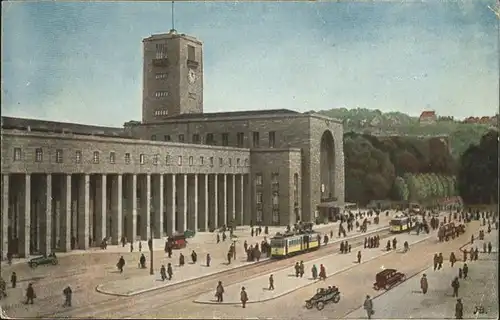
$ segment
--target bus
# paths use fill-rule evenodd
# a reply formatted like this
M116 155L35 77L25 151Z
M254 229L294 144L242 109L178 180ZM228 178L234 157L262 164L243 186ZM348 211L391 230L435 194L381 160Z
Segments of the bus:
M389 224L390 226L390 231L394 233L400 232L407 231L410 226L411 217L404 215L400 215L392 218Z

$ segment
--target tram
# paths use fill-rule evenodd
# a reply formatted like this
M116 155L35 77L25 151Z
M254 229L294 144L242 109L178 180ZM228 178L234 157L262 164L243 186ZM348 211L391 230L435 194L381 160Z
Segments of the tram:
M278 233L272 238L270 239L271 251L271 258L285 258L290 256L299 254L314 250L317 250L320 246L320 238L318 233L314 231L306 231L308 232L293 233L291 232L282 234Z
M399 215L392 218L389 224L390 226L390 231L394 233L402 232L407 231L410 226L411 217L406 215Z

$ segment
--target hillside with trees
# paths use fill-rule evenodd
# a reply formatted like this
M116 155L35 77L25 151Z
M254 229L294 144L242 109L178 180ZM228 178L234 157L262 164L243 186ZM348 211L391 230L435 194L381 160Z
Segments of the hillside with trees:
M400 112L392 112L384 113L379 110L373 110L360 108L354 109L339 108L321 111L318 113L337 119L342 120L344 124L344 132L348 132L363 133L378 136L411 136L426 137L447 136L450 142L451 152L456 159L472 144L477 144L482 136L491 128L487 125L477 124L467 124L453 119L453 117L438 117L437 122L433 124L421 125L417 117L413 117Z
M419 201L456 196L456 179L454 175L456 168L456 161L450 153L447 139L439 137L426 138L393 136L384 137L351 132L344 134L346 201L365 204L372 200Z
M473 205L482 204L498 204L498 162L499 158L498 147L499 133L495 130L491 130L482 137L477 145L470 146L463 154L460 159L458 173L458 188L460 195L465 203Z

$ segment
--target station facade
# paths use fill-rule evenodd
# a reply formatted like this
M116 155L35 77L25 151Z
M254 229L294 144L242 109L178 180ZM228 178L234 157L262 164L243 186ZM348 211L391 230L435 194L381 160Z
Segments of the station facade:
M342 203L344 199L343 127L340 121L312 113L300 113L285 109L256 111L203 113L203 62L201 41L172 30L166 34L155 35L143 40L144 58L142 121L131 121L118 128L16 118L2 117L2 151L1 155L2 183L2 257L9 251L20 256L88 248L99 244L105 238L118 245L122 237L129 239L159 238L188 230L206 231L226 225L290 225L299 220L308 221L313 220L317 206L326 199Z

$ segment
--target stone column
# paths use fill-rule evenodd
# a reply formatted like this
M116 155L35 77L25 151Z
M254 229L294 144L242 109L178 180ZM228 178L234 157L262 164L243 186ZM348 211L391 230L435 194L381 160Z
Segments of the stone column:
M31 235L30 231L31 213L31 175L27 173L24 177L24 187L20 199L19 222L19 250L20 256L27 258L30 254L30 249Z
M90 207L90 177L87 173L82 176L78 177L78 207L77 220L78 218L77 227L78 229L77 234L78 248L84 250L89 249L89 243Z
M192 174L194 175L189 175L188 180L188 188L187 193L188 191L188 229L198 231L198 178L198 174Z
M59 198L61 194L61 190L58 189L53 191L58 195L54 195L54 198L58 198L59 199L54 201L54 218L53 225L55 240L54 238L55 247L61 250L60 246L61 240L60 234L61 226L61 201ZM65 178L63 176L62 178L57 178L59 179L57 180Z
M1 227L2 240L1 245L2 255L1 259L5 259L4 258L8 252L9 248L8 234L9 218L9 175L5 173L2 177L2 196L1 200L2 204L1 209L1 216L2 214L1 222L2 226Z
M128 180L127 187L127 237L129 242L135 242L137 234L137 174L131 174Z
M207 175L207 179L209 180L209 192L208 190L209 196L209 228L214 228L214 229L218 227L218 203L219 205L218 196L218 174L212 175Z
M175 233L176 229L176 212L177 208L176 203L176 187L177 183L175 174L167 175L166 196L166 202L167 208L166 206L167 229L167 235L171 236Z
M140 198L141 203L140 208L141 224L141 228L140 232L141 240L148 240L151 236L151 223L150 219L151 203L151 174L146 174L141 177L141 182L139 186Z
M254 208L255 207L251 203L253 188L252 190L251 183L249 177L251 175L247 174L242 175L243 183L243 220L245 225L250 225L253 220L254 225L256 222L254 217L253 219L252 208Z
M243 203L243 199L244 195L243 190L244 182L243 175L239 174L240 175L235 175L235 204L236 210L235 208L236 214L235 221L235 225L244 225L243 216L243 209L244 211Z
M177 183L177 197L178 201L177 206L177 210L178 214L177 219L179 220L177 224L178 226L178 232L183 233L187 228L187 211L188 207L187 200L187 174L180 174Z
M153 238L160 239L163 237L163 232L164 232L163 228L164 224L163 220L164 206L164 178L163 174L153 175L153 185L152 189L153 201L154 215L153 219L154 233Z
M43 200L43 208L41 217L40 221L41 225L40 249L41 253L47 255L51 253L52 247L51 249L52 223L52 174L45 174L45 181L44 190L39 190L45 193Z
M227 186L227 208L228 214L227 221L228 225L234 226L236 225L235 216L235 175L230 174L232 175L227 175L228 179Z
M119 244L123 235L122 225L123 221L123 207L122 203L123 199L123 177L120 173L112 179L111 193L112 219L112 244L116 245Z
M107 235L107 231L106 227L107 219L107 177L104 173L98 177L96 185L96 226L94 226L96 233L96 239L93 239L98 246Z
M227 225L227 174L221 174L217 177L219 178L218 193L218 220L220 226L225 225Z
M72 176L69 174L67 174L62 177L61 181L60 198L60 224L59 228L60 238L60 249L66 252L71 251L71 217L72 191Z
M209 176L210 175L205 174L199 175L198 192L199 197L198 206L199 220L199 224L201 231L208 232L208 223L209 201L208 190L209 182L208 184Z

